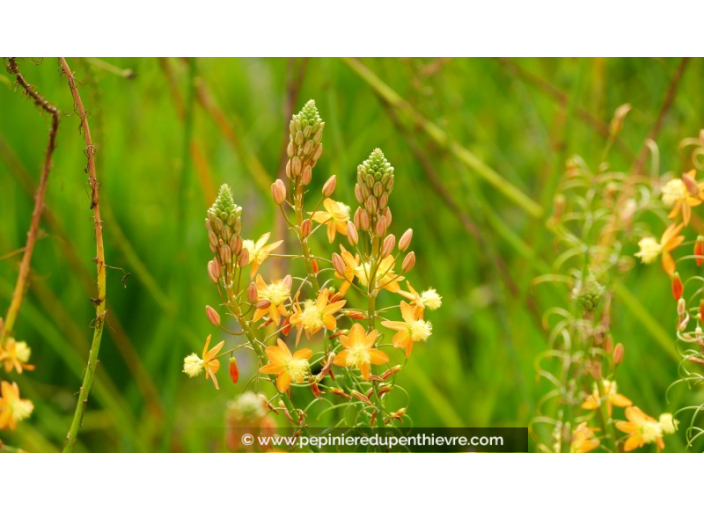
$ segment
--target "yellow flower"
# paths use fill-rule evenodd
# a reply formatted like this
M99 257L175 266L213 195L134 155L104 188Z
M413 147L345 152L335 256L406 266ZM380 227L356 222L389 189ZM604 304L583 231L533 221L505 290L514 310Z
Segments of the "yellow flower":
M604 379L602 381L606 395L607 410L609 417L612 413L612 406L623 407L627 407L632 405L632 403L626 396L617 393L617 382ZM592 395L589 395L585 401L581 406L583 409L592 410L600 408L600 397L598 388L595 382Z
M381 289L385 289L395 293L399 292L400 286L398 282L406 279L396 275L393 271L395 260L392 255L389 255L381 260L378 266L375 277L375 289L371 289L375 294ZM363 286L368 287L371 276L371 263L367 262L356 266L355 270L355 274L358 280Z
M0 384L0 430L8 427L13 431L17 423L29 417L34 409L33 403L29 400L20 398L19 388L15 382L11 383L3 380Z
M704 199L704 182L697 184L696 177L696 170L692 170L682 175L682 179L672 179L665 184L662 191L663 195L662 198L664 204L668 207L673 207L668 217L672 219L676 218L681 212L684 225L688 225L691 218L692 207L700 205Z
M403 322L395 321L382 321L382 326L397 331L392 340L393 346L397 348L405 349L406 357L409 357L412 351L414 343L420 341L426 341L428 337L432 334L432 324L421 319L423 311L423 309L418 307L414 308L409 304L402 301L400 306Z
M622 421L616 423L616 427L621 431L627 433L628 437L624 445L624 451L629 452L650 443L655 443L658 451L664 448L664 442L662 438L662 428L660 423L653 418L647 415L637 407L628 407L625 412L628 422Z
M0 344L0 361L4 362L4 367L6 372L11 372L13 368L19 373L21 373L25 370L34 370L34 366L27 363L31 355L31 350L25 341L18 342L13 338L9 338L6 343L4 349Z
M345 265L344 270L344 275L336 271L335 273L335 277L345 280L341 284L339 291L340 296L344 296L351 285L360 262L360 258L359 255L353 255L342 246L340 246L342 259Z
M258 269L270 254L270 253L281 245L283 241L277 241L268 245L264 245L270 237L270 233L265 233L255 242L252 240L243 240L243 247L248 250L249 260L252 265L250 275L252 279L256 273Z
M323 204L326 211L318 211L312 214L312 220L323 224L327 224L327 234L329 242L333 244L337 232L343 235L347 235L347 224L350 218L350 207L343 203L335 201L327 197Z
M269 313L269 317L275 324L279 323L281 316L287 316L288 312L283 304L290 296L292 282L290 276L283 279L276 280L267 285L261 275L257 274L256 281L257 296L259 301L267 300L270 306L256 309L253 319L254 323Z
M388 363L389 359L388 355L381 351L373 348L379 333L374 329L367 335L364 329L359 323L355 323L352 327L348 336L340 335L340 341L344 349L335 356L334 360L334 364L338 366L348 367L353 366L357 367L360 371L364 380L369 380L370 372L370 365L382 365Z
M579 424L575 430L572 438L571 447L571 453L586 453L595 449L599 446L600 442L599 439L594 436L594 429L589 428L586 421Z
M411 285L407 280L406 283L409 291L398 290L398 293L405 298L409 300L414 309L417 307L423 309L427 308L431 310L437 310L442 304L442 299L435 289L431 288L419 294Z
M664 232L659 243L655 238L650 237L642 239L639 243L640 251L634 255L642 259L643 263L648 264L654 261L658 255L662 255L662 265L668 275L672 276L676 269L674 260L670 252L677 248L684 240L684 236L678 235L685 224L670 224Z
M328 304L329 294L329 289L322 289L319 294L316 301L310 300L304 301L303 310L298 302L293 305L295 312L290 318L289 323L295 326L298 330L296 341L297 346L304 330L308 339L318 332L324 327L329 331L334 331L336 328L336 321L334 314L344 307L346 301L342 300Z
M306 348L297 350L293 355L288 347L281 339L277 339L278 346L270 346L266 348L265 352L270 362L259 369L260 373L278 375L276 383L277 389L282 393L286 392L289 388L292 381L299 383L303 382L305 377L310 372L309 359L313 353L311 349Z
M201 359L194 353L184 358L184 367L183 372L192 378L198 376L205 368L206 374L206 380L212 378L214 386L219 390L219 386L215 375L218 371L220 367L220 362L215 358L225 343L223 340L210 350L208 349L211 339L211 334L207 337L203 352L203 359Z

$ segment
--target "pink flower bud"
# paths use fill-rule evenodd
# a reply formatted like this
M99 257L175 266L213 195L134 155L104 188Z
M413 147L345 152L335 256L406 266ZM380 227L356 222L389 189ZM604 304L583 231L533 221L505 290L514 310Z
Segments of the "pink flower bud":
M251 282L247 290L247 294L249 301L253 303L257 301L258 297L258 293L255 282Z
M216 284L219 282L221 275L221 271L219 262L215 259L209 261L207 266L209 275L212 282Z
M348 221L347 226L347 239L351 246L356 246L358 242L358 233L354 223Z
M345 264L341 256L337 253L333 253L332 258L332 263L335 270L338 274L343 275L344 275L345 271Z
M413 234L413 230L409 228L402 236L399 242L398 246L400 251L405 252L410 246L412 240Z
M281 179L277 179L271 186L271 190L273 199L276 204L280 205L284 203L286 196L286 187Z
M241 267L248 265L249 261L249 253L247 249L243 248L240 253L238 259L238 265Z
M414 268L415 262L415 255L413 251L412 251L407 254L402 263L402 271L407 272Z
M384 258L392 253L395 245L395 236L392 234L390 234L384 239L380 255L383 259Z
M221 320L220 316L216 310L209 306L206 306L206 314L210 322L215 326L219 326L221 322Z
M377 219L376 228L376 232L377 236L382 237L383 237L386 231L387 226L387 222L386 217L382 216Z
M300 228L301 232L301 236L302 238L306 238L311 235L312 229L312 221L309 219L305 219L301 224Z
M332 175L326 182L323 187L322 192L323 196L325 197L329 197L334 193L336 186L336 175Z

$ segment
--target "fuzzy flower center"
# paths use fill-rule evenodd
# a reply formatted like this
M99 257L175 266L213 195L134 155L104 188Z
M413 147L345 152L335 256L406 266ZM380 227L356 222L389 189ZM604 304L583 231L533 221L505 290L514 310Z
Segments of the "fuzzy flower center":
M184 367L183 372L187 374L191 378L195 377L199 375L203 369L203 361L199 358L197 354L193 353L184 359Z
M368 276L371 270L371 266L369 262L362 264L358 265L355 269L355 273L360 283L364 286L368 286Z
M682 179L672 179L666 183L662 190L662 201L667 207L671 207L677 201L683 198L687 195L687 189Z
M247 250L250 260L257 260L260 254L260 250L256 248L255 242L251 240L242 240L243 247Z
M412 341L425 341L432 333L432 325L430 322L422 320L416 320L409 324L409 330Z
M296 382L302 382L309 370L309 365L308 360L304 359L293 359L287 363L286 368L287 371L291 377L292 380Z
M435 289L431 288L423 292L420 297L420 300L423 305L424 306L431 310L435 310L439 308L442 304L442 299Z
M662 247L654 237L649 237L641 240L638 244L641 250L635 254L635 255L641 259L643 263L648 264L656 260L662 251Z
M311 331L320 330L323 326L323 315L316 305L314 301L310 300L306 300L304 304L304 309L300 316L301 323L305 330Z
M368 350L362 346L359 345L349 350L348 357L348 365L354 365L358 367L362 365L370 363L370 356Z
M24 399L19 399L14 401L9 405L11 414L14 420L18 422L23 420L29 417L33 410L33 405L31 401Z
M640 424L640 430L642 438L645 443L651 443L655 442L658 438L662 437L662 432L661 425L657 422L645 421Z
M276 282L267 286L267 287L260 297L261 298L269 300L274 307L278 306L284 302L289 296L290 292L289 288L282 282Z
M29 359L31 354L31 348L29 348L26 342L22 341L15 344L15 356L18 361L22 363L26 363Z

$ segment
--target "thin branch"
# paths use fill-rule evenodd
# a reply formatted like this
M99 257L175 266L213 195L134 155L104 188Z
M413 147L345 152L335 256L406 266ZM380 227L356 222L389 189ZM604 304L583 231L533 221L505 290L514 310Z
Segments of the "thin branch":
M60 118L58 109L38 94L19 71L16 59L12 56L8 61L7 70L15 76L17 82L28 96L34 101L35 105L51 115L51 126L39 185L35 194L35 202L29 230L27 236L27 241L11 303L4 321L4 326L0 332L0 346L4 343L6 337L12 332L23 298L30 270L31 261L41 217L44 206L45 196L48 179L52 164L52 158L56 145L56 138L58 131Z
M95 148L93 144L86 112L76 85L75 79L65 58L59 57L60 64L68 82L77 112L81 120L81 126L86 144L86 151L88 162L89 183L92 191L90 208L93 212L96 248L96 257L94 261L97 267L97 279L98 297L92 300L96 306L96 318L94 322L94 333L88 360L73 420L66 438L63 452L73 452L95 376L106 315L106 270L103 241L103 230L100 213L99 192L95 162Z
M661 129L665 117L672 105L676 96L677 88L690 61L690 57L684 57L672 77L664 98L658 116L636 161L633 168L633 175L640 175L650 153L647 140L651 140L655 141Z

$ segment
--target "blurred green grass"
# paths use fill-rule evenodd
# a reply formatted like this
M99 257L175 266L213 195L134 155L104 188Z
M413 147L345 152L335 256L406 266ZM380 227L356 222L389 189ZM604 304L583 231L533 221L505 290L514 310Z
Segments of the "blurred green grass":
M297 110L310 98L315 99L326 126L323 157L316 168L312 186L319 188L332 173L338 175L338 199L352 204L356 165L380 146L396 169L396 187L391 199L395 234L413 226L417 263L412 280L416 288L437 287L445 305L431 316L435 334L416 350L399 381L409 393L414 424L426 426L526 426L547 386L536 382L534 360L546 345L546 335L530 306L541 312L564 298L557 292L529 285L556 256L544 219L532 218L412 123L403 132L373 91L345 62L333 59L196 59L191 69L196 81L189 81L189 66L179 59L106 59L113 66L135 70L135 79L125 79L85 60L72 59L96 141L107 263L115 268L108 273L109 321L101 353L99 375L79 439L79 451L223 450L224 403L243 388L224 381L219 393L205 379L189 380L181 371L182 356L200 349L211 330L203 307L219 301L205 271L209 252L202 221L217 184L228 182L244 212L244 236L251 239L274 229L276 212L266 186L278 173L289 107ZM606 126L616 107L629 102L633 107L610 161L614 169L627 172L656 120L679 61L675 59L522 59L510 62L491 59L365 59L361 61L418 112L548 211L566 157L577 153L595 168L605 140L580 111ZM30 450L54 450L64 443L91 337L94 244L82 139L68 88L54 59L22 60L22 73L48 99L64 111L47 196L47 211L34 257L31 285L16 326L16 337L30 343L37 370L19 378L23 392L37 403L33 418L2 438ZM7 80L0 81L0 256L23 247L47 132L47 121ZM676 364L642 320L617 300L612 325L615 340L625 343L626 357L619 374L619 389L652 415L677 408L703 397L676 389L665 402L665 389L678 377ZM685 168L676 146L682 138L696 135L702 126L702 60L691 60L657 137L663 170L678 172ZM667 281L658 272L637 265L625 283L654 321L669 330L675 320ZM20 257L0 258L0 311L7 309ZM204 86L232 132L225 133L196 97ZM188 112L192 111L191 139L197 151L185 146ZM682 441L671 437L668 450L683 450ZM254 368L242 358L243 381ZM448 193L438 194L428 170ZM516 248L521 242L534 252L530 256ZM507 287L502 271L509 276L516 289ZM417 157L416 148L428 156L425 162ZM565 96L557 101L550 86ZM131 274L122 285L123 270Z

